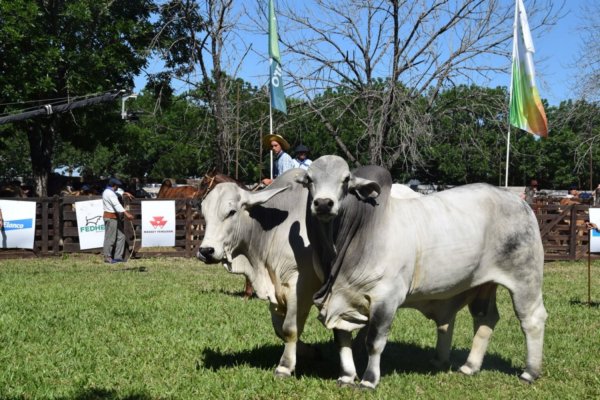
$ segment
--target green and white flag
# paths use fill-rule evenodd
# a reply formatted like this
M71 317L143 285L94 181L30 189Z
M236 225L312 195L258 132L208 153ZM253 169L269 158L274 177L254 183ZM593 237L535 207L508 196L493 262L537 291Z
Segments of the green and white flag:
M284 113L287 113L286 103L283 85L281 63L278 43L277 24L274 7L273 0L269 0L269 45L270 67L270 99L272 108L276 109Z
M515 11L514 34L512 68L512 78L510 96L510 124L530 133L544 137L548 136L548 123L539 93L535 83L535 71L533 61L533 55L535 51L524 5L522 0L516 0Z

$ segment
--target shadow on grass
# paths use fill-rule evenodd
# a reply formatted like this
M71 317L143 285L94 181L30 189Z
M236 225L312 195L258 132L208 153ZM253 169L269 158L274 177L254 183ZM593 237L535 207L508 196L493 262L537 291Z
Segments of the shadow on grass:
M56 398L60 400L133 400L144 400L157 399L157 397L145 393L123 394L119 394L116 390L100 388L83 388L69 397L62 398L58 397ZM18 397L2 397L2 399L11 400L23 400L29 398L28 396L20 396Z
M211 294L215 293L233 297L237 297L241 298L245 300L250 300L255 299L253 300L263 301L257 298L255 294L248 298L245 297L245 293L243 289L238 291L229 290L221 289L201 289L197 292L202 293L206 293Z
M600 308L600 302L591 301L589 304L587 301L582 301L578 299L571 299L570 302L571 305L578 306L582 306L594 308Z
M381 370L382 376L398 373L435 374L446 371L436 369L429 361L434 355L434 348L422 348L415 345L397 342L388 342L381 358ZM238 352L225 353L209 349L203 350L202 359L197 362L197 369L204 368L215 370L230 368L241 365L247 365L251 367L266 370L274 370L283 351L283 346L268 345ZM339 360L336 345L331 341L311 345L316 351L317 356L312 358L298 356L296 371L296 376L315 377L325 379L337 379L339 370ZM493 370L512 375L518 375L521 371L511 365L510 361L495 354L486 354L482 368L484 370ZM368 359L365 347L362 343L355 340L353 346L354 359L359 377L364 372ZM469 349L454 349L451 353L450 360L452 364L452 370L456 370L466 361Z

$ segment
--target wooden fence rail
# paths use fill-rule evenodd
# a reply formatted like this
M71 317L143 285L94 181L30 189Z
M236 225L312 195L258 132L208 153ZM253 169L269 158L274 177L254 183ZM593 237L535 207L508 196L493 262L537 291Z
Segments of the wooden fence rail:
M46 256L56 256L68 253L101 253L101 249L80 250L79 240L74 202L100 199L100 196L76 197L56 197L18 199L36 202L36 224L34 246L34 250L12 249L0 249L0 258L8 258ZM202 239L203 235L203 219L198 211L196 203L190 200L174 199L177 212L175 239L175 246L166 248L141 248L141 199L126 201L126 206L134 216L134 220L125 224L125 230L128 254L137 257L167 256L178 257L194 257ZM154 199L143 199L143 201L158 201Z
M102 249L80 250L74 202L101 198L97 196L85 197L56 197L21 199L36 202L36 224L34 250L0 249L0 258L8 258L46 256L56 256L68 253L100 253ZM554 204L535 205L534 210L537 217L544 247L546 260L577 260L587 257L589 237L585 223L588 219L589 205L574 205L562 206ZM203 237L203 220L194 201L175 199L177 213L175 246L167 248L141 248L141 199L134 199L126 204L135 218L131 223L126 223L125 230L129 252L135 257L169 256L180 257L194 257ZM152 199L143 199L143 201L157 201Z

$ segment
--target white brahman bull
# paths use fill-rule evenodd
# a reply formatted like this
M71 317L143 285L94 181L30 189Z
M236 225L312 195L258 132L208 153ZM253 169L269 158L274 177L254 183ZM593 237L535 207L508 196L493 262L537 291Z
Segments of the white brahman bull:
M329 240L331 269L326 283L314 296L315 303L320 310L320 319L327 328L351 331L368 326L366 343L369 356L368 365L360 383L362 387L375 388L380 379L380 359L396 309L401 306L415 307L423 311L429 301L434 311L439 305L449 307L448 328L452 328L455 310L443 301L447 299L459 308L463 294L475 318L475 335L471 352L460 371L470 375L479 371L488 342L498 317L495 301L495 291L498 284L507 287L526 339L527 351L526 369L519 377L528 383L533 381L541 374L544 328L547 314L543 304L542 289L544 253L536 218L526 203L513 194L486 184L473 184L422 197L399 200L390 197L391 178L388 172L378 167L363 168L361 178L350 172L347 163L338 156L324 156L314 161L305 174L296 179L309 189L311 196L311 213L321 223L322 239ZM339 382L351 384L355 378L355 371L343 369Z
M321 285L322 281L316 274L312 257L313 253L306 234L307 191L293 180L299 169L286 171L267 189L255 193L241 189L234 183L220 183L202 201L202 211L206 224L205 234L198 253L198 258L207 263L223 263L229 272L242 273L249 278L258 297L269 301L273 326L276 333L285 343L284 352L275 371L276 376L290 376L295 369L297 345L312 303L312 296ZM283 191L278 197L272 197Z

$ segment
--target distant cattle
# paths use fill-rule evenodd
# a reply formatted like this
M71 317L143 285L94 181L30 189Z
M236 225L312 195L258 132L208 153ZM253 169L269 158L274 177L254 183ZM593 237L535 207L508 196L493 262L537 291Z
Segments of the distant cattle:
M9 184L0 187L0 198L24 198L28 197L27 192L21 185L17 184Z
M309 189L311 197L310 211L322 227L318 232L330 232L318 238L326 256L321 258L322 263L331 265L326 283L315 295L315 303L320 310L319 318L327 328L349 331L368 326L366 344L370 360L361 381L362 387L375 388L380 379L380 359L396 309L401 306L413 307L432 314L439 326L446 312L446 328L451 332L456 311L467 302L474 317L475 334L471 353L460 371L468 375L479 371L493 329L499 317L495 302L495 294L498 283L508 288L527 343L527 363L520 378L531 383L540 375L546 314L542 299L543 249L536 217L525 202L509 192L483 184L469 185L411 199L395 199L390 196L391 179L389 172L377 167L363 167L361 174L350 172L346 162L337 156L324 156L314 161L305 174L296 179ZM356 373L351 370L340 378L341 383L352 383Z
M198 198L198 193L199 191L197 187L189 186L190 185L173 186L171 179L165 179L162 184L157 195L157 199L194 199Z

